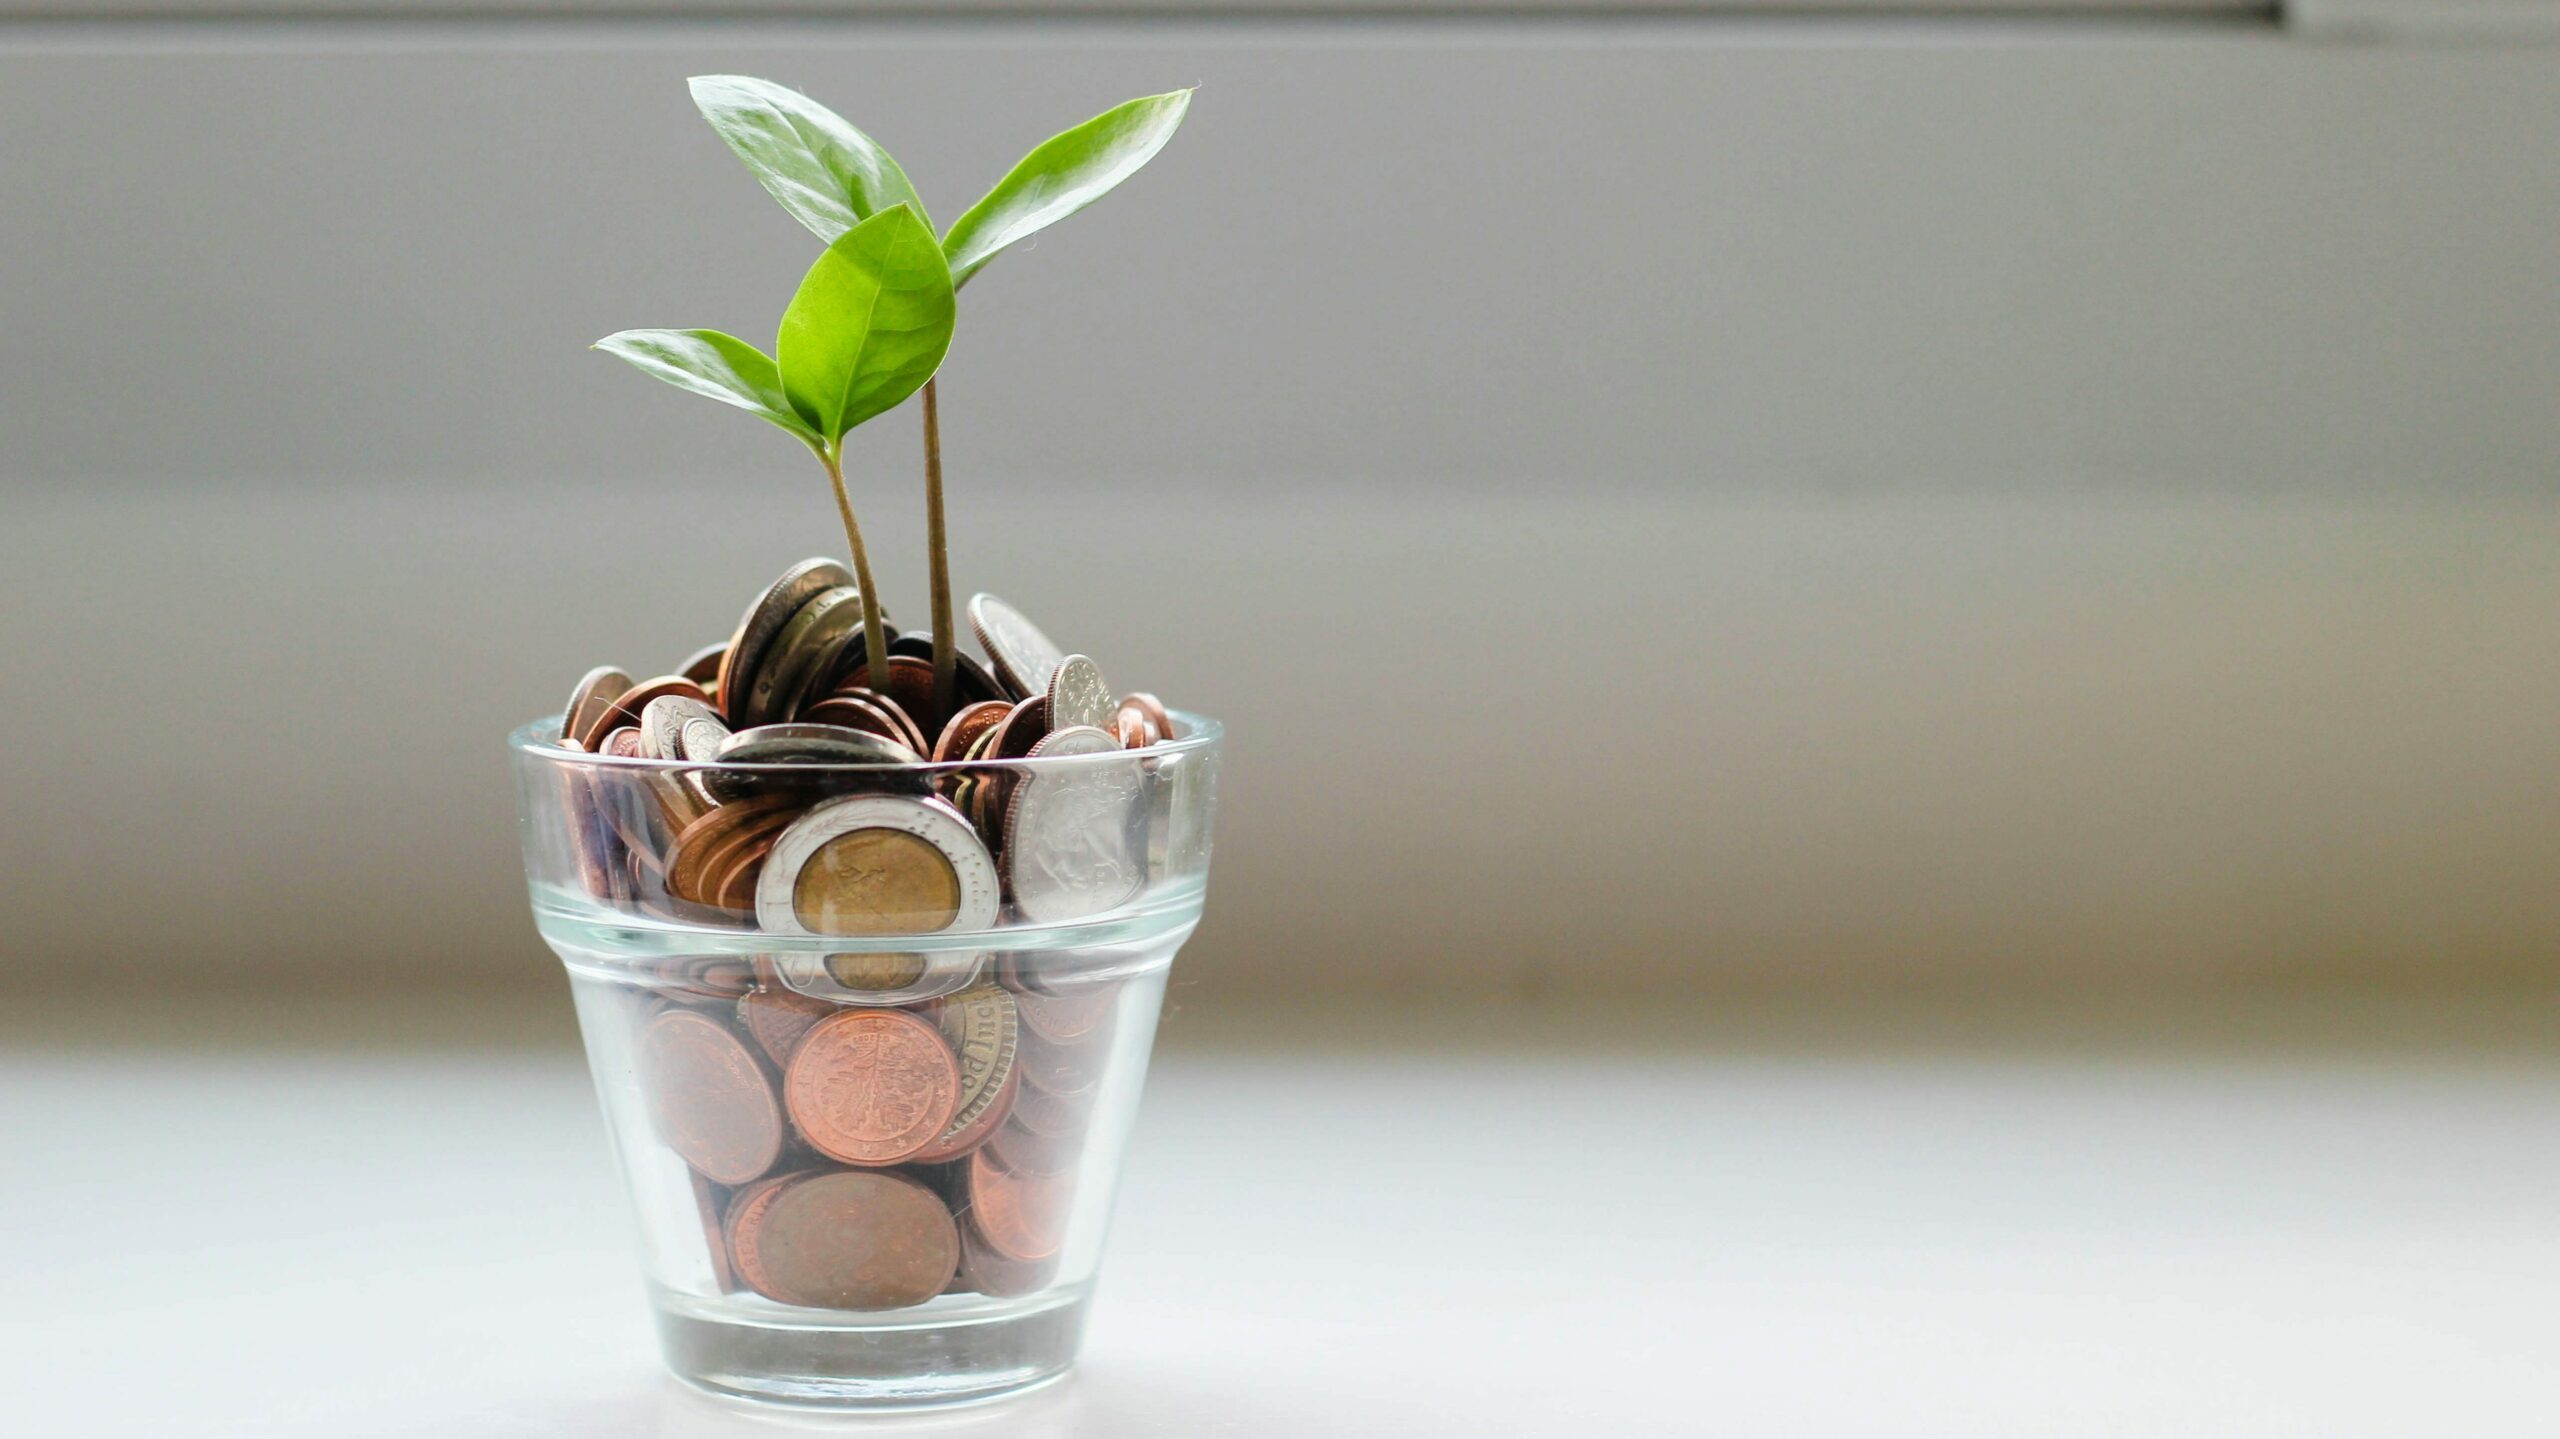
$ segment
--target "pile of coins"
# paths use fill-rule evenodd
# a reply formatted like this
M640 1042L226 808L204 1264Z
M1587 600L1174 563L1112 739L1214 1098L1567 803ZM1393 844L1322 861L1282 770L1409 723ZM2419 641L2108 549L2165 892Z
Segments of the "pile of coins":
M797 564L756 598L731 636L654 680L600 667L577 684L557 742L571 752L707 767L568 765L566 807L581 880L593 898L685 924L795 936L912 936L1073 922L1123 906L1146 886L1155 801L1135 764L1066 765L1052 770L968 763L1141 751L1176 737L1174 722L1152 695L1114 696L1092 659L1063 651L1009 605L982 593L967 608L988 663L961 654L947 700L937 700L930 636L892 633L883 675L873 675L853 576L833 560ZM717 1283L790 1305L865 1310L907 1307L959 1289L1005 1297L1037 1290L1055 1275L1092 1106L1109 1058L1118 984L966 949L828 952L799 943L769 955L723 954L670 962L650 975L630 1019L637 1082L658 1138L690 1168Z
M1044 975L1021 964L941 998L898 1007L841 1004L797 993L760 960L703 970L657 990L635 1016L635 1069L657 1136L690 1168L714 1282L793 1306L869 1310L909 1307L955 1291L1010 1298L1044 1287L1056 1273L1093 1105L1109 1062L1118 983Z
M1146 882L1150 815L1133 767L1094 764L1031 777L1003 766L905 775L902 765L1103 754L1176 738L1174 721L1151 694L1115 696L1092 659L1063 651L1010 605L981 593L967 607L992 667L960 652L949 702L936 703L930 635L890 632L885 676L874 680L864 648L860 595L842 564L814 558L793 567L755 599L728 641L704 648L673 673L641 681L610 665L587 673L570 697L559 744L578 752L739 768L593 773L567 797L582 881L594 897L686 923L755 928L782 934L877 935L988 928L1006 917L1033 924L1079 920L1127 903Z

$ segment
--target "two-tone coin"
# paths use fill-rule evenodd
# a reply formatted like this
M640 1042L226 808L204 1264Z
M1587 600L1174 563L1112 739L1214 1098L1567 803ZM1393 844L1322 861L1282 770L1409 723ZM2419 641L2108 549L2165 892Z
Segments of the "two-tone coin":
M853 936L913 935L990 927L1001 909L995 862L964 817L939 799L881 795L848 797L818 805L794 822L777 843L755 897L761 926L772 933Z

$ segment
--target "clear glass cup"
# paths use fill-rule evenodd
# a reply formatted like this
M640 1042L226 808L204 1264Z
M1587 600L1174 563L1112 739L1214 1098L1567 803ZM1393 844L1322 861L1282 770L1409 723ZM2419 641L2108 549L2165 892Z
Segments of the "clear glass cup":
M511 735L529 887L538 930L566 965L608 1132L637 1210L645 1277L669 1366L685 1381L719 1394L826 1407L898 1407L988 1398L1060 1377L1078 1348L1171 959L1198 922L1205 893L1220 727L1175 711L1177 739L1108 753L911 765L706 765L606 757L561 747L557 717Z

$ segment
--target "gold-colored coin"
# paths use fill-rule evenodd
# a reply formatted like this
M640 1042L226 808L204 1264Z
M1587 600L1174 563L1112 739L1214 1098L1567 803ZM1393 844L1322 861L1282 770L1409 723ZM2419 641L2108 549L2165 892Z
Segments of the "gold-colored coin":
M930 841L902 830L866 827L830 839L800 867L793 885L793 909L801 925L810 932L833 935L926 934L949 926L960 913L961 882L950 860Z
M928 967L926 956L916 953L863 951L825 955L823 963L828 976L846 989L874 993L903 989L923 979Z

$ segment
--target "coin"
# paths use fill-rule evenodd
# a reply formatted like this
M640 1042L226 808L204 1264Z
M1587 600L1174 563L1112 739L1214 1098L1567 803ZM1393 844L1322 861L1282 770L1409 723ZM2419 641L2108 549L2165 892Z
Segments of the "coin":
M764 1069L742 1041L724 1025L691 1009L673 1009L655 1016L642 1031L640 1069L662 1139L697 1172L716 1183L738 1185L761 1176L779 1159L783 1143L782 1112Z
M602 666L587 672L576 685L563 716L562 739L576 741L575 748L592 751L593 745L587 741L587 730L619 695L630 688L633 682L627 672L612 666Z
M1006 690L980 662L966 651L955 646L953 653L955 664L955 703L962 706L979 702L1010 698ZM933 635L923 631L905 631L888 646L892 655L919 659L931 664L933 657Z
M794 991L839 1005L894 1006L923 1002L970 987L983 973L982 956L971 951L935 951L928 953L864 951L820 955L803 951L772 956L772 962L780 981Z
M801 705L805 692L861 629L863 609L857 589L849 585L827 589L811 599L779 631L746 684L742 710L732 706L742 725L759 725L788 719Z
M1065 1176L1028 1176L1003 1170L983 1146L970 1157L966 1173L967 1201L970 1218L991 1248L1006 1258L1025 1262L1052 1258L1062 1246L1073 1188Z
M1119 708L1136 710L1151 723L1161 738L1168 740L1177 737L1177 731L1169 712L1153 694L1145 692L1132 692L1121 699Z
M768 932L844 935L900 935L987 928L998 917L1000 900L994 860L965 819L939 799L898 796L856 796L821 804L799 818L780 838L756 892L756 911Z
M1017 1083L1016 1053L1020 1036L1014 996L996 984L983 983L943 1000L935 1022L956 1055L960 1073L960 1100L949 1125L934 1143L915 1156L915 1163L935 1163L957 1158L986 1140L1008 1113Z
M844 1163L875 1166L899 1164L928 1147L947 1130L960 1098L957 1060L934 1026L910 1013L891 1009L848 1009L820 1021L802 1039L789 1065L784 1085L784 1102L802 1137L819 1152Z
M703 647L689 655L674 671L706 688L716 683L721 665L728 651L727 641L719 641Z
M973 596L967 608L974 629L1010 694L1017 699L1046 694L1056 667L1065 657L1065 652L1017 610L992 594L980 593Z
M1156 742L1159 737L1142 714L1124 706L1115 713L1110 728L1123 749L1143 749Z
M921 763L921 756L903 744L845 726L801 723L781 723L737 731L721 744L717 767L700 772L705 789L716 798L731 800L760 795L845 787L849 768L877 770L877 785L884 788L923 788L921 778L896 774L895 767Z
M772 1297L772 1280L762 1260L763 1217L782 1189L817 1172L804 1170L765 1178L733 1191L724 1211L721 1230L731 1267L737 1281L753 1291Z
M709 763L717 760L721 745L732 735L729 727L706 700L668 694L653 700L642 711L639 729L644 757L658 760Z
M1037 1033L1026 1033L1021 1041L1019 1061L1029 1081L1052 1096L1077 1098L1095 1089L1109 1060L1108 1044L1062 1044L1042 1038Z
M1146 878L1141 782L1132 763L1098 763L1027 772L1016 786L1005 819L1004 868L1015 911L1031 923L1059 923L1085 918L1122 905L1139 891ZM1085 727L1054 731L1030 751L1031 759L1118 753L1119 743L1100 729Z
M1057 1043L1079 1043L1108 1032L1104 1022L1113 1016L1118 987L1116 983L1100 986L1086 984L1064 992L1035 992L1018 995L1017 1010L1022 1023L1043 1039Z
M903 1175L869 1172L815 1174L778 1189L757 1218L756 1242L759 1291L784 1304L855 1311L895 1309L923 1303L942 1293L956 1271L961 1251L956 1224L941 1199L921 1182Z
M997 736L990 751L990 757L1004 759L1020 759L1028 756L1036 745L1050 730L1047 695L1039 695L1022 701L1015 705L996 732Z
M739 999L737 1009L741 1025L777 1066L786 1066L806 1032L820 1020L836 1012L835 1006L799 993L779 984L760 984Z
M803 722L836 724L883 736L920 755L926 748L920 730L894 699L866 690L835 693L802 711Z
M1009 1120L984 1142L996 1164L1011 1173L1028 1177L1047 1177L1065 1174L1073 1168L1083 1148L1085 1130L1080 1126L1054 1133L1043 1133Z
M1097 664L1085 655L1069 655L1058 664L1048 690L1048 717L1053 730L1083 727L1100 729L1109 726L1116 704Z
M739 1287L731 1262L724 1221L726 1205L724 1189L690 1170L688 1175L696 1202L715 1291L725 1293Z
M811 599L831 588L855 584L854 576L838 562L813 557L793 566L772 584L748 608L727 647L718 676L717 687L724 711L732 723L742 723L743 694L757 665L781 628Z
M971 744L1005 720L1012 707L1002 700L987 700L968 705L959 710L943 728L932 749L931 758L936 762L947 762L964 758Z
M681 697L701 701L708 699L700 686L682 676L666 675L639 682L617 696L590 725L584 734L599 738L617 728L638 725L647 705L661 697Z
M1080 1135L1086 1123L1095 1091L1089 1090L1077 1095L1059 1095L1043 1090L1036 1085L1025 1083L1021 1087L1008 1118L1009 1122L1037 1134L1048 1136Z
M867 663L856 664L835 687L836 694L855 691L875 693L891 701L921 729L928 727L937 733L944 718L934 707L932 691L932 669L929 662L906 657L892 657L888 663L888 676L885 684L875 682Z
M763 816L791 813L788 800L778 797L742 801L715 807L682 829L667 848L666 867L668 890L678 898L701 902L705 864L717 847Z
M1030 1262L1006 1257L989 1244L974 1223L964 1218L959 1225L962 1253L959 1279L972 1290L990 1297L1007 1298L1031 1294L1053 1282L1058 1267L1054 1257Z

